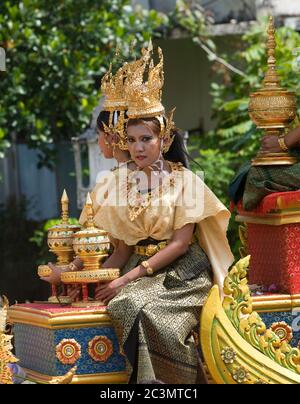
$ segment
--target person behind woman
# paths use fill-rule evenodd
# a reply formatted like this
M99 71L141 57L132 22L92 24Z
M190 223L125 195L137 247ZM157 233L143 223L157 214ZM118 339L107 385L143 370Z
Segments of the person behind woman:
M124 81L126 69L123 65L118 71L114 77L111 72L111 67L103 78L101 87L102 93L105 97L103 108L97 119L97 124L98 144L101 152L105 158L110 159L114 158L119 166L126 163L130 158L130 153L122 148L120 133L124 128L126 117L127 104L124 92ZM53 284L59 284L61 281L60 276L62 272L82 269L84 263L77 257L72 263L64 267L58 267L51 263L47 263L52 270L52 274L48 277L40 278ZM105 183L104 175L100 175L97 180L97 184L91 194L94 215L101 209L96 197L97 192L101 192L101 188ZM84 225L87 219L87 215L86 208L84 208L79 219L79 224ZM79 295L79 289L74 287L70 297L74 298Z
M163 156L170 146L174 136L172 115L167 119L160 100L163 81L163 58L160 50L160 61L157 66L150 65L131 70L126 87L129 105L127 135L128 148L136 169L131 171L117 170L106 188L113 194L118 183L123 203L117 203L108 197L95 217L95 222L118 241L117 248L104 264L103 268L116 267L122 268L122 277L107 284L99 284L96 290L96 298L108 304L107 308L119 338L120 343L130 364L131 382L158 379L166 383L195 383L197 364L196 348L192 336L193 329L198 326L201 308L213 283L213 275L220 286L233 259L226 236L230 213L203 182L200 178L179 164L167 161ZM143 84L143 76L148 66L148 81Z

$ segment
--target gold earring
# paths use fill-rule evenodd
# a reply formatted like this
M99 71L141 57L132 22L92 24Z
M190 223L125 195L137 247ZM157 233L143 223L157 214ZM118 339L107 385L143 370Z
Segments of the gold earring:
M110 146L110 144L108 140L107 141L107 136L105 133L104 137L104 141L105 145Z

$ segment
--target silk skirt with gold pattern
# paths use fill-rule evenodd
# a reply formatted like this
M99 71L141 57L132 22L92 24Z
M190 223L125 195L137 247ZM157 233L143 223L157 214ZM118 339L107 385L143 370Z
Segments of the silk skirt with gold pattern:
M153 276L141 278L127 285L108 305L108 310L119 338L120 343L127 357L132 382L144 382L154 380L159 380L165 383L177 384L182 383L195 384L197 374L197 359L195 343L191 332L198 326L201 308L212 286L212 273L208 258L197 242L189 247L187 253L162 270L156 272ZM149 257L133 254L123 272L128 272Z

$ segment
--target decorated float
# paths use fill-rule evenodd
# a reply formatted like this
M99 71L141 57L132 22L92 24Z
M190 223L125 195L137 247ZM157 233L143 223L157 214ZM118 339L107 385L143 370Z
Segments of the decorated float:
M300 242L300 191L268 195L255 210L245 212L239 203L236 221L241 222L240 235L243 244L241 260L234 265L226 278L222 292L217 286L213 287L203 308L200 323L199 338L208 377L211 383L224 384L275 384L300 383L300 262L299 258ZM50 250L58 257L57 266L69 265L75 255L80 257L84 263L84 270L65 273L62 278L64 284L63 293L59 295L55 286L52 286L49 301L29 304L16 304L9 308L6 301L0 318L0 383L13 383L11 365L19 359L19 364L26 374L26 379L36 383L127 383L127 377L125 359L120 349L117 338L104 305L89 298L89 285L112 280L119 276L119 269L101 269L101 261L108 255L110 246L107 234L94 226L91 199L87 198L88 221L84 228L69 225L68 217L68 199L65 193L62 199L62 217L61 224L49 230L48 242ZM268 32L268 68L262 89L252 95L249 107L250 116L256 125L267 133L280 136L296 117L296 99L294 94L280 87L280 83L276 71L275 50L276 46L274 25L271 17ZM256 166L283 165L294 165L298 161L286 152L269 154L260 152L251 164ZM81 286L83 299L72 304L68 295L73 284ZM9 322L13 324L14 343L16 358L12 353L11 337L6 334L5 326L7 310L9 314ZM47 265L38 268L39 276L47 276L51 270ZM255 284L260 292L251 294L249 284ZM271 291L275 283L277 288L276 294Z
M299 253L300 233L300 191L274 193L266 196L254 210L244 210L242 203L238 203L236 221L241 223L239 231L243 246L240 251L243 258L233 267L225 281L222 302L217 285L212 289L203 310L200 329L201 344L207 368L214 382L220 384L255 384L259 383L274 384L300 383L300 329L299 325L300 303L300 257ZM249 113L251 118L258 128L264 129L266 134L282 136L296 117L296 97L293 93L281 88L276 68L275 50L276 46L275 31L272 17L270 20L268 34L268 68L264 81L263 89L250 95ZM260 152L252 162L253 166L264 167L268 166L285 167L297 163L297 159L283 151L279 153L268 153ZM258 292L251 294L250 290Z

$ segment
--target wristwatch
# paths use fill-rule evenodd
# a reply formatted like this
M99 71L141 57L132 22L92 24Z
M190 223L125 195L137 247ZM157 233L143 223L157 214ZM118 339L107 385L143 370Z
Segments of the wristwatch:
M153 270L150 266L148 262L149 261L143 261L141 264L146 270L148 276L149 276L153 275L154 271Z

